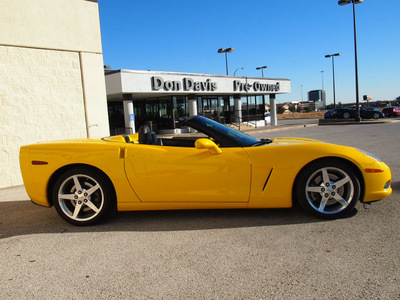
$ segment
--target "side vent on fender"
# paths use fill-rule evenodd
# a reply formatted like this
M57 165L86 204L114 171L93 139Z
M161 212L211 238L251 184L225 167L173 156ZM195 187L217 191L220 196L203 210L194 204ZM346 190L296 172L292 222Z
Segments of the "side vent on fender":
M273 169L274 168L272 168L269 174L268 175L268 176L262 190L264 193L264 191L271 176Z

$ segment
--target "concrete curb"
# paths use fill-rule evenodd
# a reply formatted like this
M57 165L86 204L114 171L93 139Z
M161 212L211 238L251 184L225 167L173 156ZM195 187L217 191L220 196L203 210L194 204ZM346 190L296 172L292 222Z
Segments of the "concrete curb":
M245 133L258 132L271 132L276 131L293 129L309 127L314 127L318 126L317 122L316 124L306 124L294 125L290 125L284 126L286 125L278 126L280 125L274 126L269 126L257 128L248 128L240 130L240 131Z
M400 122L400 120L392 119L394 120L386 119L382 119L384 118L375 120L373 119L361 120L361 122L355 122L355 120L351 119L352 120L344 119L319 119L319 125L358 125L373 124L392 123Z
M30 198L26 192L24 185L18 185L20 186L16 186L5 188L1 188L0 191L0 203L3 202L27 201L30 201Z

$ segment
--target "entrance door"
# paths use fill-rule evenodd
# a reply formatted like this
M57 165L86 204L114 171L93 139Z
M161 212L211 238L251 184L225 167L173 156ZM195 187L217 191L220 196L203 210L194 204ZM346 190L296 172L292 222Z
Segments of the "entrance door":
M250 163L246 152L241 148L222 148L222 153L218 155L211 154L206 150L187 147L154 146L134 144L126 145L125 158L125 168L128 179L132 187L142 202L191 202L196 203L207 202L212 203L227 202L248 202L250 189Z

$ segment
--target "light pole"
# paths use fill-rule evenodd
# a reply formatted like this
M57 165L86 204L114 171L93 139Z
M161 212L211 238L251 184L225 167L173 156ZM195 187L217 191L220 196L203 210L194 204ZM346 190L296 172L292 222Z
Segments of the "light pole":
M336 108L336 104L335 91L335 80L334 63L334 56L339 56L342 54L340 53L334 53L336 54L325 55L326 58L332 57L332 61L333 77L333 98L334 108Z
M322 70L323 71L319 71L321 72L322 82L322 92L324 89L324 79L323 75L324 71Z
M234 51L234 48L220 48L218 51L218 53L225 53L226 67L226 73L228 76L228 62L227 55L228 51L230 53Z
M303 102L303 85L301 85L301 102Z
M355 121L360 123L361 119L360 117L359 98L358 75L358 71L357 50L357 45L356 24L356 19L355 4L363 3L364 0L339 0L338 3L341 6L346 5L352 3L353 5L353 18L354 36L354 40L355 60L355 71L356 91L356 117Z
M263 70L263 69L270 68L267 66L260 66L262 67L257 67L256 70L261 70L262 72L262 77L264 77Z
M263 70L269 67L267 66L263 66L259 67L256 67L256 70L261 70L262 74L262 78L264 78L264 75ZM263 102L264 112L265 114L265 94L263 94L262 96ZM270 105L271 103L271 97L270 99Z
M233 76L235 76L237 71L245 68L241 67L237 69L236 69Z

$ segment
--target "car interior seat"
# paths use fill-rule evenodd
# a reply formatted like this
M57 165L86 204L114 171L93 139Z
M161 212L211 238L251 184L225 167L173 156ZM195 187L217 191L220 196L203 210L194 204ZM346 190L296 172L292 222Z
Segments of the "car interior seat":
M156 135L153 130L152 132L148 125L143 125L139 128L138 135L139 143L142 144L152 145L156 145L158 144L158 140Z

